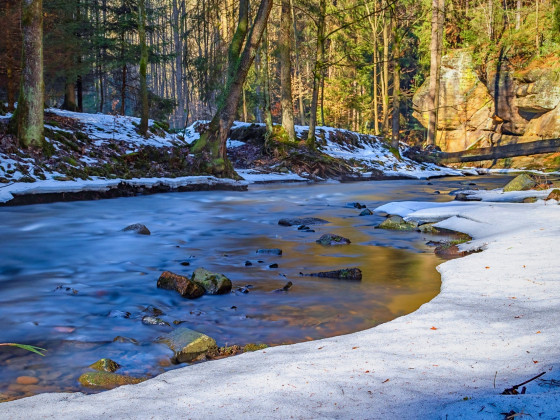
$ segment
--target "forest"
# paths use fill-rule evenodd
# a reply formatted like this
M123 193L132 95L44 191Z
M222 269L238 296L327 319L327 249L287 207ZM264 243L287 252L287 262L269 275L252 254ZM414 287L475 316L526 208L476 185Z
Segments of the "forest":
M314 126L329 126L390 137L395 147L400 140L415 144L434 144L443 112L440 100L442 57L455 50L471 50L474 71L484 83L491 69L506 65L514 72L533 67L555 67L560 49L560 11L556 0L386 0L329 2L322 0L235 1L231 0L73 0L31 1L5 0L0 8L3 23L0 35L0 95L6 111L12 111L16 102L29 95L29 117L16 128L23 146L40 139L41 133L27 136L43 105L81 112L142 116L164 122L174 129L181 129L197 120L211 120L221 112L223 120L252 122L281 124L288 139L295 140L294 124L311 127L307 145L313 146ZM426 99L427 121L423 125L414 114L414 96L424 84L429 85ZM497 118L506 119L495 106Z

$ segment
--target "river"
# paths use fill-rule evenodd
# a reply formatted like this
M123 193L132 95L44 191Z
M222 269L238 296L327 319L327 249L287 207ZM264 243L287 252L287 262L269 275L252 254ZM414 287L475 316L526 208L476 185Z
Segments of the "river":
M107 200L0 208L0 342L28 343L47 349L44 357L11 347L0 347L0 402L43 392L92 391L81 387L76 379L101 357L111 358L123 366L119 373L150 377L179 366L169 364L170 349L154 341L178 323L214 337L219 345L258 343L280 345L361 331L413 311L439 293L440 278L435 268L441 261L425 243L439 238L416 232L395 232L375 229L382 219L379 215L359 217L360 211L345 204L356 201L373 208L389 201L416 200L451 201L450 191L476 183L479 188L503 187L508 177L480 177L346 183L255 185L246 192L208 192L174 193ZM234 293L220 296L205 296L196 300L184 300L177 293L156 288L156 280L164 270L190 275L198 266L227 275L234 283ZM359 267L363 273L363 281L348 281L300 276L300 272L309 273L346 267ZM332 223L313 227L315 233L277 225L280 217L321 217ZM353 241L347 246L324 247L314 242L323 233L336 233ZM144 325L140 320L156 307L171 327ZM121 230L132 223L143 223L152 231L149 237ZM281 248L283 256L256 255L258 248ZM288 293L273 293L290 281L294 283ZM31 376L30 384L17 383L20 376ZM252 286L249 293L236 292L237 287Z

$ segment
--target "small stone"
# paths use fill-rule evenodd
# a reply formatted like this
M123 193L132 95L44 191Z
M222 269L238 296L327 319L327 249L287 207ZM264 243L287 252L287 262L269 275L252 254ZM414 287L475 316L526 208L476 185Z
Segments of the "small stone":
M278 224L284 226L293 226L321 224L329 223L328 221L323 219L312 217L308 217L306 218L284 218L279 220Z
M384 229L392 230L411 231L416 229L418 225L416 222L406 222L401 216L391 215L379 225L379 228Z
M426 223L419 226L418 225L418 230L423 233L434 234L440 233L439 232L439 230L433 226L435 224L433 223Z
M250 261L246 261L245 264L245 266L252 266L253 265Z
M298 225L298 230L305 230L309 229L309 227L305 225L300 225L299 227Z
M433 192L435 193L434 194L438 195L442 193L441 192L437 190Z
M158 317L164 315L164 312L158 308L151 305L149 305L142 310L142 312L148 314L152 316Z
M113 373L117 371L121 366L117 363L110 359L104 358L103 358L89 366L91 368L98 371L110 372Z
M280 266L276 263L272 264L271 265L270 263L269 268L274 269L274 268L278 268Z
M316 242L324 246L344 245L349 244L352 242L348 239L334 234L323 234Z
M358 268L345 268L345 269L323 272L314 273L310 274L306 274L300 273L302 275L307 276L327 278L331 278L347 280L362 280L362 271Z
M29 376L20 376L16 378L16 383L20 385L35 385L39 383L39 379L35 377Z
M363 209L367 207L367 206L362 204L358 202L349 202L351 203L346 203L346 207L350 207L358 209Z
M136 378L108 372L88 372L81 375L78 380L82 386L94 388L111 389L119 386L139 383L145 381L145 378Z
M434 251L436 255L442 258L446 259L450 259L459 258L467 255L467 253L459 250L458 246L454 244L445 243L437 246Z
M163 320L157 317L149 316L144 316L142 319L142 323L146 325L168 326L170 326L170 324Z
M294 284L290 281L288 281L282 288L274 290L273 293L286 292L290 291L289 290L293 285Z
M204 294L205 290L202 286L183 276L178 275L168 271L164 271L159 278L157 282L157 287L164 289L177 291L182 297L190 299L195 299L200 297Z
M140 344L138 340L131 338L120 336L116 336L113 340L113 342L124 343L131 343L135 345L139 345Z
M553 189L549 194L546 199L547 201L553 199L560 202L560 189Z
M458 201L482 201L482 199L477 197L473 197L472 194L472 193L463 192L459 192L455 194L455 200Z
M193 361L196 358L209 352L213 352L217 350L217 345L215 340L208 336L199 332L183 327L178 327L177 329L158 339L158 341L167 345L174 353L172 360L173 363L184 363Z
M250 291L250 289L246 287L241 287L237 288L237 291L244 294L248 294Z
M141 224L132 224L123 229L123 231L132 231L142 235L151 235L150 231L145 225Z
M530 189L537 185L537 183L533 177L527 174L520 174L506 185L503 189L504 192L519 191L525 191Z
M534 203L538 201L539 200L535 197L527 197L523 199L523 203Z
M259 344L249 343L244 346L243 349L244 352L252 352L265 349L269 347L268 345L264 344Z
M190 262L186 261L179 263L183 266L190 266Z
M119 318L128 319L131 317L131 313L126 311L116 310L111 310L109 314L107 316L111 318Z
M274 248L276 249L260 249L256 251L257 254L262 255L270 255L281 256L282 254L282 250L280 249Z
M359 215L360 216L368 216L373 215L373 212L371 210L367 209L363 210Z
M198 268L194 273L192 277L192 281L199 285L203 287L206 292L207 293L212 295L225 294L230 292L232 288L232 284L229 278L228 278L222 274L216 273L211 272L203 268Z

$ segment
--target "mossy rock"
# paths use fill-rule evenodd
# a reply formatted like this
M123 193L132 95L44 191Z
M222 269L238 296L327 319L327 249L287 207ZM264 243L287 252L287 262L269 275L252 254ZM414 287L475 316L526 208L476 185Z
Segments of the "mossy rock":
M426 223L419 226L418 225L418 230L423 233L432 234L436 234L440 232L438 229L433 226L435 224L433 223Z
M243 349L244 352L252 352L265 349L269 347L269 346L265 344L261 344L249 343L244 346Z
M88 372L81 375L78 380L81 385L90 388L112 389L119 386L126 385L137 384L146 380L146 378L138 378L107 372Z
M232 284L229 278L228 278L222 274L216 273L211 272L203 268L199 268L194 272L191 280L202 287L203 287L206 292L207 293L212 295L225 294L230 292L232 288Z
M218 349L216 342L213 338L201 333L185 327L178 327L177 329L159 338L158 342L166 344L174 353L172 360L173 363L185 363L193 361L198 357L209 353L212 354L216 353Z
M411 231L417 229L418 225L417 223L412 221L408 222L403 219L401 216L391 215L379 225L379 228L384 229L390 230Z
M520 174L506 185L503 189L504 192L521 191L525 191L534 187L538 184L533 177L527 174Z
M117 371L121 366L117 363L110 359L104 358L103 358L89 366L91 368L98 371L107 372L113 373Z
M352 242L350 240L341 236L328 233L330 234L325 234L320 237L316 242L324 246L328 246L345 245L349 244Z
M173 290L179 293L183 298L194 299L201 297L205 293L205 289L197 283L186 277L178 275L169 271L165 271L159 278L157 282L157 287L162 289Z
M551 200L553 199L560 202L560 189L553 189L549 194L546 199L547 200Z

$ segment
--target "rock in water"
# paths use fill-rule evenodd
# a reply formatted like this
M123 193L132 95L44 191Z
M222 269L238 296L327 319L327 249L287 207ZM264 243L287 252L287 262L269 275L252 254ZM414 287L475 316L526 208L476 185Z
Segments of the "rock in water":
M394 215L390 215L386 220L381 223L378 227L382 229L395 230L410 231L414 230L418 227L417 223L412 221L407 223L402 217Z
M101 359L89 366L91 368L98 371L107 372L113 373L117 371L121 366L117 363L110 359L104 358L102 359Z
M79 380L80 384L86 387L109 389L124 385L135 384L145 381L145 378L136 378L108 372L88 372L81 375L78 380Z
M363 210L359 215L360 216L366 216L373 215L373 212L371 210L367 209Z
M290 281L288 281L282 288L274 290L273 293L286 292L290 291L289 290L293 285L294 284Z
M362 280L362 271L358 268L346 268L343 269L325 272L321 272L309 274L303 274L301 275L308 276L327 278L331 278L347 280Z
M142 323L146 325L168 326L170 326L171 325L167 322L157 317L149 316L144 316L142 319Z
M213 295L221 294L225 294L230 292L232 288L232 284L230 280L225 276L223 274L213 273L203 268L198 268L194 273L192 277L192 281L199 285L203 287L206 293Z
M178 275L168 271L164 271L159 278L157 282L157 287L164 289L177 291L182 297L190 299L195 299L200 297L204 294L205 290L202 286L183 276Z
M323 234L316 242L324 246L344 245L349 244L352 242L348 239L334 234Z
M503 189L504 192L519 191L523 191L528 190L532 188L537 185L537 183L534 178L529 175L525 174L521 174L508 183Z
M132 224L123 229L123 231L132 231L142 235L151 235L150 231L145 225L141 224Z
M363 209L367 207L367 206L362 204L358 202L348 202L350 203L346 203L346 207L350 207L358 209Z
M277 249L260 249L256 251L257 254L264 255L273 255L280 256L282 255L282 251L283 250L275 248Z
M292 226L322 224L330 223L328 221L320 218L310 217L306 218L284 218L279 220L278 224L284 226Z
M158 341L167 345L174 353L172 360L173 363L185 363L193 361L196 358L209 352L215 352L217 349L216 341L207 335L203 334L185 327L178 327L177 329L158 339Z

